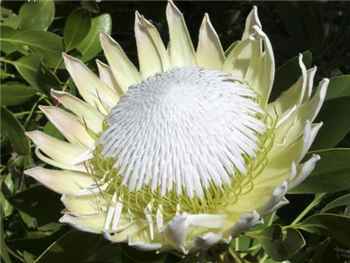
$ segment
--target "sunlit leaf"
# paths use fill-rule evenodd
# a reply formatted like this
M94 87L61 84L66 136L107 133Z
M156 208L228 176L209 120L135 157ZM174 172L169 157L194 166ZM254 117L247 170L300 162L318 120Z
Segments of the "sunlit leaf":
M13 63L20 75L33 87L49 95L50 89L56 89L61 85L57 79L54 75L51 70L47 69L41 62L40 56L32 55L24 56Z
M13 29L17 29L19 25L20 21L20 17L13 12L12 10L2 7L0 7L0 25L3 26L7 26L13 28Z
M8 39L11 39L16 32L16 30L8 26L0 26L0 33L1 31L0 37L0 41L1 51L7 54L9 54L15 51L16 51L16 47L9 42Z
M24 130L21 124L20 123L11 112L6 109L7 108L2 107L1 110L1 132L9 138L14 151L18 153L24 155L29 154L30 149L28 141L24 134Z
M35 89L20 83L3 83L0 87L0 91L1 105L4 106L12 106L21 104L25 102L31 98L36 94L37 90Z
M97 55L101 50L100 42L99 40L99 36L101 32L109 33L111 32L112 24L112 20L109 14L104 14L99 16L92 19L91 22L91 26L89 31L85 38L82 41L77 47L77 48L80 52L82 55L82 60L87 61L91 59Z
M350 188L350 182L349 178L350 172L350 149L337 149L333 149L323 150L315 152L321 156L321 160L317 163L316 167L312 173L303 183L292 190L293 193L311 193L334 192L341 191Z
M39 89L40 87L38 83L38 78L40 66L40 59L38 56L34 55L30 55L28 56L24 56L14 62L14 65L21 76L34 88Z
M87 12L82 9L78 9L74 11L69 15L65 24L64 31L64 37L65 49L67 50L71 50L71 49L76 47L86 36L89 31L91 23L90 17L89 16Z
M61 60L61 55L63 48L62 38L56 34L49 32L27 30L29 31L18 31L14 33L7 35L1 35L1 40L3 44L15 47L18 51L26 55L33 52L41 56L44 62L50 67L57 67L57 66Z
M19 14L21 20L20 23L20 28L27 30L47 30L54 18L55 12L55 6L54 1L50 0L37 0L35 1L29 1L23 4L20 9Z

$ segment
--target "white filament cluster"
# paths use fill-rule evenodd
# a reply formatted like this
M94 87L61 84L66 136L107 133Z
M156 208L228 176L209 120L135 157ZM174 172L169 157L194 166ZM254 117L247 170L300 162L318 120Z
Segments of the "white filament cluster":
M230 182L237 171L243 174L247 171L244 155L254 158L257 147L258 137L265 129L264 123L258 119L257 114L263 112L255 100L255 93L245 85L232 79L226 74L222 72L202 69L195 67L188 68L179 68L163 73L155 75L137 85L130 87L127 93L112 110L108 118L109 127L102 135L100 141L105 157L112 157L115 161L115 167L130 191L138 190L147 185L154 191L159 190L162 195L174 189L178 194L184 193L191 197L196 196L202 197L205 190L212 184L219 187Z

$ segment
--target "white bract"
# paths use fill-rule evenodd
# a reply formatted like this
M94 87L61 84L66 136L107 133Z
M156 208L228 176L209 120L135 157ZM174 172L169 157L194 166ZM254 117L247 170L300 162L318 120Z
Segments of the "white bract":
M263 31L255 6L248 16L242 39L225 55L218 37L206 13L200 28L198 46L194 49L182 14L173 3L169 2L166 10L170 39L166 49L156 28L136 11L135 32L140 69L136 68L127 57L118 43L106 34L101 34L101 43L109 65L97 61L99 77L76 58L64 54L65 64L82 98L75 97L65 92L52 90L52 95L63 107L40 107L43 112L65 137L65 142L36 130L26 133L35 144L37 156L46 163L59 169L33 168L24 172L61 195L66 208L60 221L85 231L102 234L113 242L126 242L130 245L147 250L176 249L185 253L197 249L206 249L220 241L225 242L263 221L261 217L288 203L285 195L288 190L299 184L310 174L320 157L316 155L301 163L322 125L313 122L323 103L329 81L324 78L316 91L312 90L316 68L307 70L299 55L301 78L276 100L271 102L269 98L274 79L275 65L271 43Z

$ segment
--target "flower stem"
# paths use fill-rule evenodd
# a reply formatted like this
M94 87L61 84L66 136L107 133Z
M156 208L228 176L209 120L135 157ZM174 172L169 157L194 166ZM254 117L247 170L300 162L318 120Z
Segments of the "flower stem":
M238 251L239 249L239 238L236 238L235 241L235 251Z
M271 215L268 222L268 226L271 226L274 220L274 218L276 214L277 211L274 211Z
M314 198L310 204L297 216L291 224L291 225L295 225L296 224L305 217L306 214L313 208L320 203L321 200L325 194L316 194Z
M266 254L260 259L259 263L264 263L265 261L268 257L268 255Z

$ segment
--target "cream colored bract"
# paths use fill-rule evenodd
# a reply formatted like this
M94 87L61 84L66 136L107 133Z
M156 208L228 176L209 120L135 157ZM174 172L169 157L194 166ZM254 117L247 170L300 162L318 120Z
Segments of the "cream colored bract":
M302 162L322 124L313 122L323 103L329 81L325 78L314 93L312 89L316 68L306 69L300 54L299 60L301 78L274 102L268 101L274 81L275 65L271 43L263 31L255 6L248 16L242 37L225 56L219 39L206 13L200 28L198 46L194 49L182 14L173 3L169 1L166 11L170 40L166 48L156 28L136 11L135 32L140 70L132 64L118 43L106 34L101 34L101 43L109 66L97 60L99 78L79 60L64 54L65 64L80 94L82 100L63 91L52 90L52 95L63 107L42 106L41 110L65 137L65 141L59 140L40 131L27 132L28 137L35 143L37 157L56 169L35 167L24 172L61 195L65 208L61 221L84 231L100 233L113 242L126 242L141 249L152 250L176 249L185 253L192 250L205 249L220 241L227 241L261 222L263 216L277 209L288 202L285 196L288 190L299 184L310 174L320 157L316 155Z

